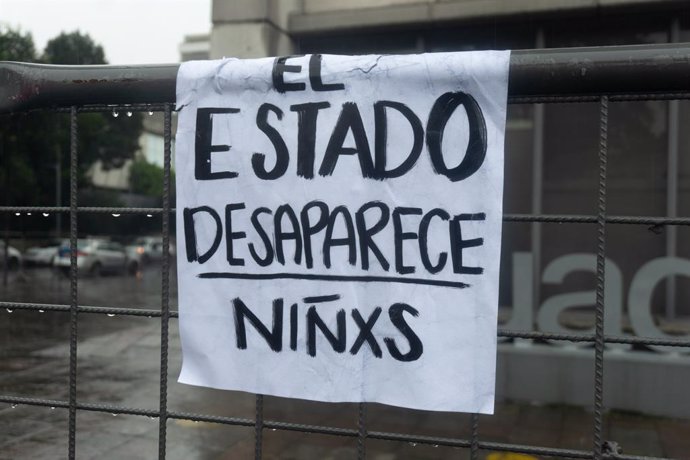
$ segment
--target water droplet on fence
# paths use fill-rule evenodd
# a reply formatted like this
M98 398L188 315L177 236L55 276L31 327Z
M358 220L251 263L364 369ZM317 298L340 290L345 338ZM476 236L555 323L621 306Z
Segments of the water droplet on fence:
M278 429L275 428L272 428L271 431L274 432Z
M15 214L16 216L20 216L22 214L20 212L16 212Z
M114 317L117 315L110 313L106 315L109 317Z
M47 217L51 214L45 212L41 214L45 217Z
M46 310L39 309L38 312L40 313L44 313L45 311Z
M408 444L412 447L416 447L417 445L418 444L414 442L411 442Z
M151 416L149 416L148 419L153 421L157 419L157 417Z
M8 308L6 309L7 313L12 313L13 311L14 310Z
M110 414L114 417L115 417L119 414L114 413Z
M17 406L17 404L12 404L11 407L13 409L15 409Z
M113 117L117 118L119 116L119 112L116 110L112 110L114 111L112 113Z
M153 115L153 111L148 111L148 115L151 116Z
M33 214L29 212L28 211L27 216L31 216Z
M127 111L126 113L127 117L131 117L132 116L132 112L131 111Z
M54 410L57 408L55 406L50 406L52 407L49 409Z
M113 213L112 216L117 218L118 216L119 218L121 214L117 213Z
M434 448L438 448L440 446L438 444L434 444L433 446Z
M146 217L150 218L154 216L151 214L146 214Z

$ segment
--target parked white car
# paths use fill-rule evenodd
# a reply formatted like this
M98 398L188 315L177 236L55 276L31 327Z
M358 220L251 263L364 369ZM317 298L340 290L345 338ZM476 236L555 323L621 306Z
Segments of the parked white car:
M20 251L11 245L7 247L7 256L8 262L7 267L11 270L17 269L21 266L22 262L22 257ZM0 241L0 267L4 267L5 261L5 250L6 246L4 241Z
M58 241L53 241L41 246L30 247L23 253L23 259L26 266L48 266L52 265L54 259L57 255L62 243Z
M139 257L142 264L147 264L153 262L158 262L162 259L163 253L163 242L162 237L155 236L138 237L131 246L130 244L127 248L129 253L134 253ZM175 247L173 242L171 241L169 246L170 254L173 257L175 253Z
M89 238L77 240L77 267L80 272L87 273L94 276L98 276L105 273L122 273L127 272L131 274L135 273L138 269L138 261L134 260L127 256L124 246L119 243L103 239ZM59 250L53 264L57 268L67 274L69 274L70 266L70 246L69 241L64 241Z

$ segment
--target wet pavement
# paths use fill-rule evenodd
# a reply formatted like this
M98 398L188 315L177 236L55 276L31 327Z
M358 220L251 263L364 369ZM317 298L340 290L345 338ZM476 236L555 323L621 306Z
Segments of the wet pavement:
M77 401L157 410L159 402L160 352L160 318L108 316L101 314L80 314L79 321ZM0 310L0 391L1 395L68 400L69 315L63 312L11 311ZM584 408L522 404L504 401L498 404L495 416L480 416L480 440L573 449L589 449L592 444L592 413ZM158 419L79 410L77 414L77 459L149 459L158 457ZM0 404L0 459L51 459L67 457L68 409ZM617 441L627 454L690 458L690 421L610 411L605 416L604 438ZM253 459L254 445L253 428L170 419L167 426L167 459ZM236 392L212 390L178 384L176 380L181 364L177 319L170 320L168 409L176 411L254 419L254 395ZM78 298L81 305L155 309L161 308L161 276L159 267L149 267L137 276L80 277ZM426 412L369 404L367 426L369 431L382 431L420 435L470 438L470 415ZM264 433L263 451L265 459L351 459L357 456L357 439L267 429ZM357 423L357 404L330 404L266 397L264 403L264 419L356 429ZM67 279L46 269L32 269L20 274L12 273L8 287L0 286L1 301L69 304L70 287ZM469 458L468 450L403 442L367 440L367 458L376 460ZM170 308L177 309L173 282ZM492 454L482 450L482 459Z

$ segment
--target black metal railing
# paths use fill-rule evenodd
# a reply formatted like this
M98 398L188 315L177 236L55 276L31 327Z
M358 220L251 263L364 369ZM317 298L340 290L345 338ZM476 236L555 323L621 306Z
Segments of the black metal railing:
M69 458L75 458L76 419L78 410L153 417L159 418L159 458L166 457L167 420L177 419L255 428L255 458L261 458L264 430L278 430L357 438L359 458L366 458L365 441L369 439L466 448L473 459L478 458L479 450L506 451L554 457L636 459L641 457L620 454L602 437L603 407L604 346L609 343L690 347L689 339L665 339L609 335L604 333L606 230L608 224L665 226L669 225L690 226L690 218L674 217L611 216L607 214L607 167L609 104L619 101L689 99L690 95L690 45L674 45L586 48L516 51L511 56L508 102L526 104L561 102L599 102L599 160L598 205L596 215L505 214L505 222L593 224L597 227L596 317L594 334L556 334L543 332L499 330L498 337L582 342L594 344L595 371L593 377L593 450L579 450L494 442L479 438L479 416L473 414L470 439L440 437L373 431L367 429L365 403L359 406L357 426L342 428L265 420L263 416L263 396L256 396L256 415L254 419L179 412L167 409L168 324L179 315L170 309L170 262L169 257L170 213L175 211L170 205L171 117L174 110L177 65L147 66L56 66L0 62L0 113L14 114L34 110L53 110L70 113L70 206L0 206L0 213L31 212L67 213L70 217L71 272L70 276L71 300L69 305L25 303L0 301L0 309L65 312L70 314L69 359L69 399L56 400L0 395L0 403L62 408L69 410ZM110 112L115 111L161 111L164 115L164 188L162 208L101 207L79 207L77 186L78 134L77 114L81 112ZM161 309L139 309L80 305L77 298L78 282L76 261L77 215L86 213L161 214L164 246ZM160 376L160 400L157 408L138 408L79 402L76 391L78 382L77 362L78 316L82 314L160 317L161 323Z

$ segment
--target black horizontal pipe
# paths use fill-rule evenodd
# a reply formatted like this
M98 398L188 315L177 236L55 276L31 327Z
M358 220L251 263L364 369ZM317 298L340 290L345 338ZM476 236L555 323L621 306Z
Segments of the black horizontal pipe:
M651 45L527 50L517 50L512 53L510 62L509 93L510 97L575 96L690 92L690 44ZM61 66L8 62L0 62L0 113L45 108L72 106L120 104L155 104L175 102L175 82L179 64L135 66Z
M71 66L35 64L12 62L0 62L0 113L59 107L110 104L155 104L175 101L176 74L180 64L162 65L128 66L105 65Z
M663 93L690 92L690 43L676 44L620 46L526 50L514 51L511 56L509 84L509 97L620 95Z

